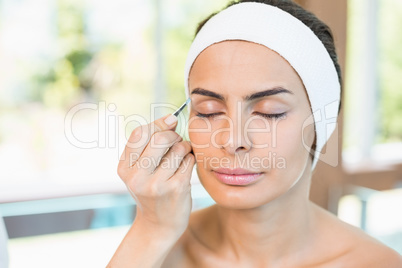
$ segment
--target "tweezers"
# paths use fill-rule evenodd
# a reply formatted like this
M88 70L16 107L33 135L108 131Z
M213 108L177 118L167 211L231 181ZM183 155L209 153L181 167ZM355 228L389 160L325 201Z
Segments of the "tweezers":
M177 117L180 113L191 100L190 97L185 101L185 103L181 105L179 109L176 110L173 114L173 115Z

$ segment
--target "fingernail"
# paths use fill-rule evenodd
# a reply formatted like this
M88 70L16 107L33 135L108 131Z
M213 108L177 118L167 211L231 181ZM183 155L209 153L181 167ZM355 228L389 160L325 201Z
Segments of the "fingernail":
M173 115L170 115L170 116L164 119L164 121L167 125L171 125L175 123L177 121L177 117Z

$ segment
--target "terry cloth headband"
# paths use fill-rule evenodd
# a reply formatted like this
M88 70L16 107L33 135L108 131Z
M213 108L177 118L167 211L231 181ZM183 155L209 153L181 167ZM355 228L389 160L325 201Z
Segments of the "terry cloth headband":
M193 63L201 52L213 44L227 40L239 40L248 41L263 45L279 54L291 65L301 78L305 87L310 101L313 117L306 121L305 126L314 123L316 134L316 148L312 165L313 170L315 167L323 147L335 129L340 99L340 85L334 63L323 44L309 27L290 14L276 7L262 3L246 2L233 5L215 15L206 22L195 38L190 48L185 65L184 81L186 98L189 98L188 78Z

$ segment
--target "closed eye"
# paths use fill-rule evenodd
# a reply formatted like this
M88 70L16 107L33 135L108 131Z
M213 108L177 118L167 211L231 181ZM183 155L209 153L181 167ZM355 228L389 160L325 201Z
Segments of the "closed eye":
M255 112L255 114L256 114L265 118L272 119L281 119L286 117L286 112L275 114L268 114Z
M196 116L205 118L209 118L220 114L222 113L213 113L209 114L197 113Z
M272 119L278 119L286 117L286 112L277 114L268 114L256 112L254 113L265 118ZM221 114L223 113L213 113L209 114L197 113L196 116L204 118L210 118Z

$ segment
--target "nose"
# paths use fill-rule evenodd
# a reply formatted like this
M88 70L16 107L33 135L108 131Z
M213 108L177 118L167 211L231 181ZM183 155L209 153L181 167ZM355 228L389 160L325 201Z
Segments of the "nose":
M234 113L236 114L221 118L222 122L222 127L219 132L216 136L216 141L218 146L228 152L228 153L233 155L237 153L245 152L249 151L251 147L251 143L246 131L241 109L237 109Z

